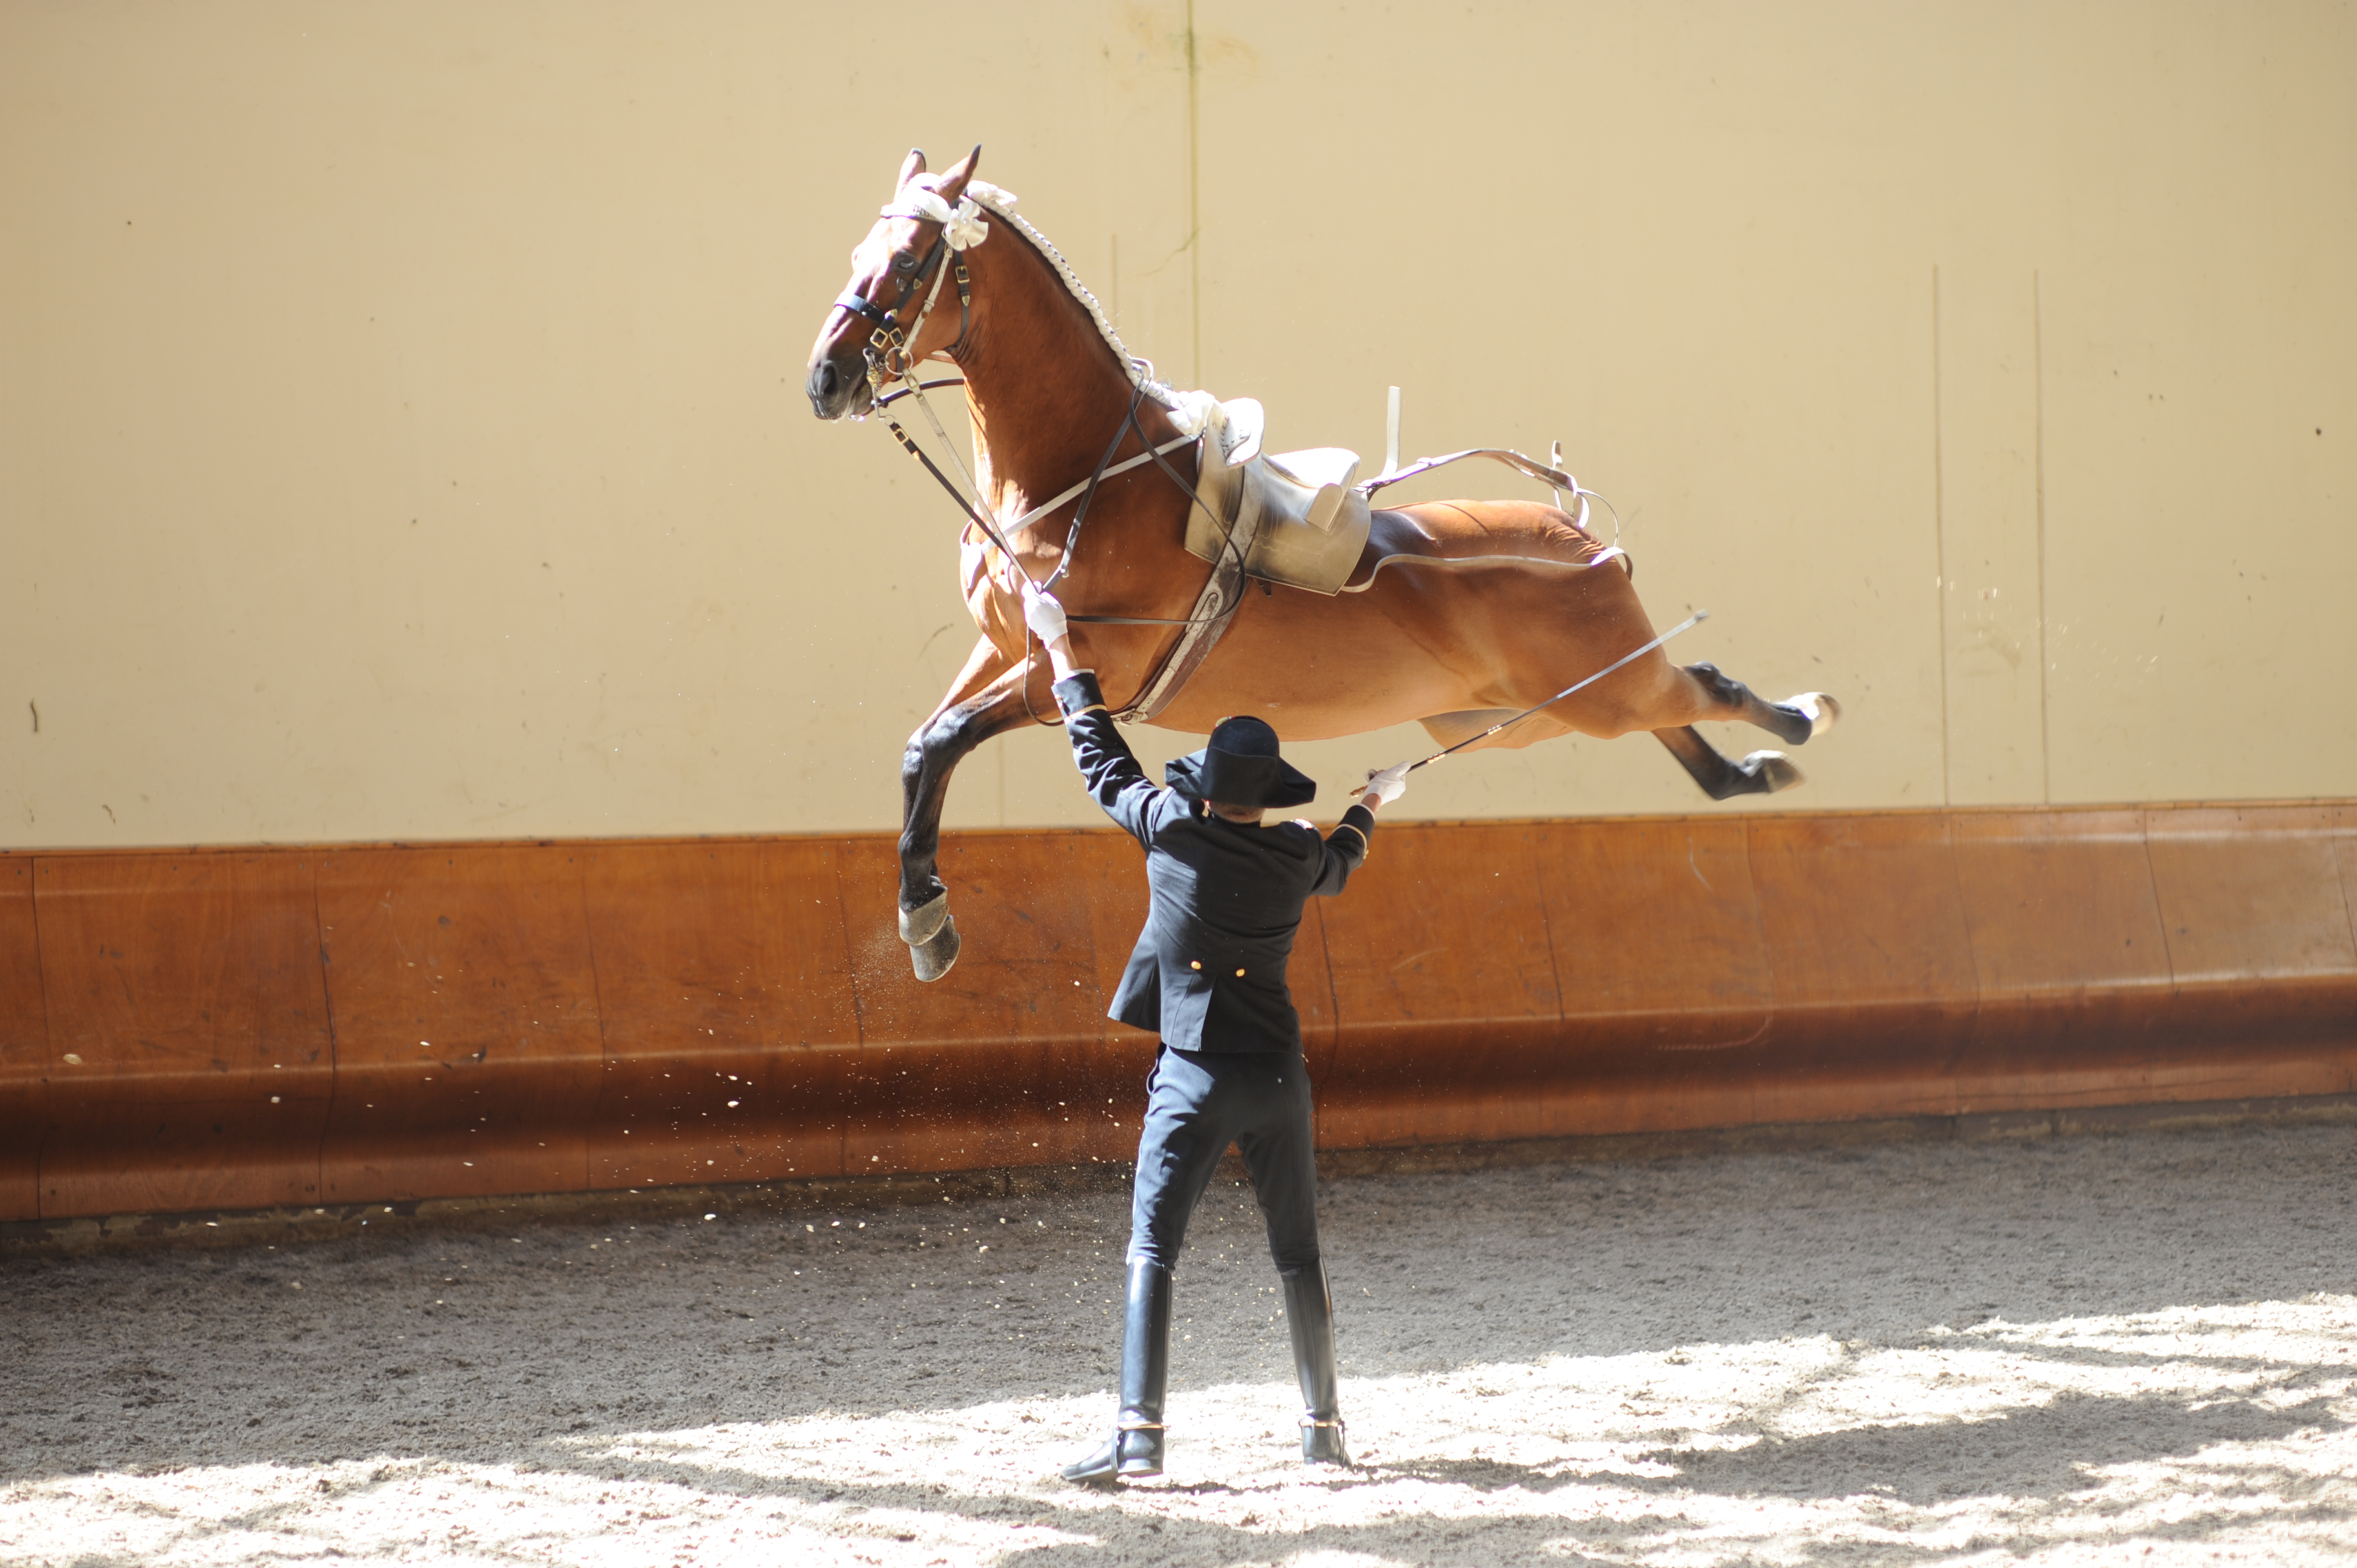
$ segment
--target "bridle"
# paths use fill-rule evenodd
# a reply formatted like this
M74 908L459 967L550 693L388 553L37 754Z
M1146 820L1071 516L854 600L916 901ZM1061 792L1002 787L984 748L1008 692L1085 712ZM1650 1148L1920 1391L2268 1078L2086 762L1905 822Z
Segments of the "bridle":
M954 361L972 328L972 280L962 252L988 237L979 204L963 195L954 209L920 176L905 186L899 199L880 210L883 218L911 218L942 225L923 262L905 274L894 267L895 298L888 307L853 286L837 297L834 306L871 324L862 349L872 405L907 453L925 468L1001 553L1012 572L1023 570L1006 535L1022 530L1067 502L1079 498L1057 565L1038 591L1051 591L1070 569L1090 507L1103 480L1151 461L1197 506L1206 505L1166 455L1207 435L1179 435L1157 446L1147 435L1137 413L1153 370L1149 361L1135 360L1135 390L1114 435L1086 479L1028 511L1005 530L944 473L888 410L902 398L913 398L975 499L983 494L925 395L927 390L963 384L963 378L919 379L911 352L949 275L956 280L961 317L959 337L941 353ZM1068 621L1087 624L1187 627L1224 621L1241 607L1243 595L1205 618L1148 618L1067 613ZM1114 456L1134 431L1145 450L1117 464ZM922 287L925 298L906 329L898 319ZM1222 553L1236 549L1222 525ZM896 380L905 384L888 392L886 386Z
M942 226L923 262L907 275L888 268L894 280L897 298L888 308L853 287L839 295L834 305L870 323L872 329L862 349L872 395L880 404L887 382L906 377L913 366L909 348L920 336L926 320L938 298L943 278L941 263L945 254L957 256L951 268L957 282L962 322L958 337L945 351L953 360L971 327L971 280L962 252L987 236L987 227L977 219L978 205L963 197L954 211L935 191L913 182L902 193L909 198L883 208L881 215L934 221ZM911 324L904 331L897 318L930 276L931 282Z

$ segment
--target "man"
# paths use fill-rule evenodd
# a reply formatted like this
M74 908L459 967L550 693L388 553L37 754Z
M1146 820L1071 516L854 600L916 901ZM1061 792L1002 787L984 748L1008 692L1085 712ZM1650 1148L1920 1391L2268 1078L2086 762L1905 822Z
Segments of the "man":
M1064 611L1050 594L1031 593L1026 618L1049 650L1058 700L1079 767L1096 801L1146 848L1150 911L1109 1012L1114 1018L1160 1036L1135 1165L1118 1423L1105 1444L1062 1472L1072 1482L1101 1483L1161 1474L1173 1273L1189 1217L1230 1143L1240 1148L1269 1229L1305 1410L1300 1424L1305 1462L1349 1465L1339 1406L1330 1298L1316 1232L1311 1091L1285 969L1307 897L1337 895L1367 854L1376 810L1404 791L1406 763L1376 774L1332 834L1322 839L1307 822L1263 822L1266 809L1305 805L1317 785L1282 760L1274 729L1253 716L1222 720L1203 750L1168 764L1166 789L1149 782L1107 712L1092 670L1073 670Z

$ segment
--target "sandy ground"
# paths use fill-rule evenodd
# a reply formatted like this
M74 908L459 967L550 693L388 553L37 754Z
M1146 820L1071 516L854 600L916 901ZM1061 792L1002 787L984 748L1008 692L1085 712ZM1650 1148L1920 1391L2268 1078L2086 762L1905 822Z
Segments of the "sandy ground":
M1324 1203L1355 1469L1307 1471L1297 1462L1286 1338L1249 1192L1223 1185L1204 1205L1179 1281L1169 1476L1109 1495L1064 1487L1052 1474L1108 1424L1124 1197L1110 1190L979 1205L402 1236L284 1247L9 1262L0 1274L0 1561L60 1564L398 1562L617 1563L1764 1563L2357 1561L2357 1127L2319 1126L1758 1155L1334 1181Z

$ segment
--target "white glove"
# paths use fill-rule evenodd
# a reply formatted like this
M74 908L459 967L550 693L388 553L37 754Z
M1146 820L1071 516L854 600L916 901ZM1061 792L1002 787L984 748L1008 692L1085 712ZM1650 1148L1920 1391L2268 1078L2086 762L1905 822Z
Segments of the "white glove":
M1068 633L1067 615L1060 601L1050 593L1027 582L1025 595L1025 618L1028 625L1044 644L1052 645Z
M1413 764L1406 760L1383 769L1369 773L1363 792L1378 794L1381 802L1387 804L1398 799L1405 790L1407 775Z

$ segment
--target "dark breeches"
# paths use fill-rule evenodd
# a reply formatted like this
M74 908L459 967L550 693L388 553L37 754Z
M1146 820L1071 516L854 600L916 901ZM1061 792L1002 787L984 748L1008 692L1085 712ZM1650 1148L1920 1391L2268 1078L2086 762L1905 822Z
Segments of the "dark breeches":
M1181 1051L1164 1047L1150 1075L1135 1184L1129 1259L1175 1268L1189 1218L1230 1144L1238 1146L1267 1224L1271 1255L1280 1272L1314 1268L1319 1260L1316 1217L1311 1085L1301 1056L1294 1053L1215 1053Z

